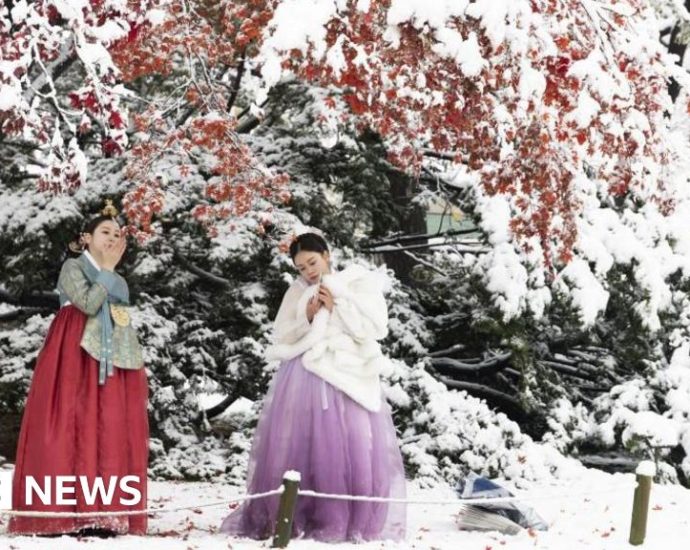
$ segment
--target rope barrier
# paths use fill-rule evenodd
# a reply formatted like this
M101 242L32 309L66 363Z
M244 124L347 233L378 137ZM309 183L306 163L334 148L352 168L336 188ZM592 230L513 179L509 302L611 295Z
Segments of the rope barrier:
M168 513L214 506L224 505L282 494L284 490L283 486L276 489L262 493L258 493L250 494L224 501L192 506L169 508L158 508L160 509L148 508L143 510L100 512L57 512L47 511L43 512L35 511L13 511L15 510L4 511L0 510L0 516L31 517L60 518L95 517L111 517L135 515L152 514Z
M337 500L425 505L461 505L497 503L507 503L523 501L570 499L579 496L584 497L596 494L629 491L633 490L637 487L637 483L604 489L565 494L561 493L550 494L546 493L529 494L507 497L436 499L402 499L398 498L328 493L299 489L298 495L308 497ZM136 510L129 511L91 512L13 511L15 510L4 511L0 510L0 516L59 518L96 517L111 517L135 515L169 513L208 507L232 504L282 494L284 490L283 486L267 492L250 494L228 500L200 505L182 507Z
M406 499L357 495L350 495L322 493L309 490L298 489L299 496L338 500L409 504L444 505L479 505L491 503L506 503L524 501L563 499L581 496L585 497L593 494L602 493L606 494L616 492L630 491L635 489L637 484L624 486L578 493L558 494L538 494L504 497L439 499L434 500L422 499Z

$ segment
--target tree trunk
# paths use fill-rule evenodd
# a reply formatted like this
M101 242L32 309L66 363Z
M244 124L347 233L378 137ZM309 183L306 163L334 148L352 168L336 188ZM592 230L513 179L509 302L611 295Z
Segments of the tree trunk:
M4 457L10 462L14 462L19 434L22 415L21 413L0 413L0 456Z
M390 171L388 175L392 197L396 205L398 214L398 225L401 233L407 235L423 234L427 233L425 209L419 205L412 202L417 193L417 184L412 178L398 171ZM401 251L382 252L382 257L386 265L394 271L398 279L405 285L415 285L411 275L412 269L417 263L413 258Z

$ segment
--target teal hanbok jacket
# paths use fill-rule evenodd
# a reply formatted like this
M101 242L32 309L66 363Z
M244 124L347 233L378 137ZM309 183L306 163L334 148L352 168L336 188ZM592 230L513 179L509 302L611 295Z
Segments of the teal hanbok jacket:
M129 294L126 280L117 273L99 269L93 259L87 253L83 253L79 258L66 260L63 265L58 281L58 288L61 306L72 304L88 316L80 345L90 355L100 362L103 373L111 374L112 366L124 369L138 369L143 367L142 350L131 321L129 313ZM98 378L101 384L105 383L105 375Z

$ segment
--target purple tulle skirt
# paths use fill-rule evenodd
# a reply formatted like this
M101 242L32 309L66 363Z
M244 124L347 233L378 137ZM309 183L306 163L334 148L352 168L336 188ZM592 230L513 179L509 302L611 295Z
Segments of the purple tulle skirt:
M255 433L249 460L248 493L266 492L281 486L284 472L292 469L301 473L300 488L328 493L405 498L405 479L403 466L389 407L385 402L378 413L368 411L342 392L305 369L299 357L282 363L269 388ZM293 520L293 537L303 537L330 542L382 539L402 540L405 536L406 510L404 504L396 504L346 501L299 496ZM224 520L221 529L224 533L260 539L272 537L279 501L278 495L246 502Z

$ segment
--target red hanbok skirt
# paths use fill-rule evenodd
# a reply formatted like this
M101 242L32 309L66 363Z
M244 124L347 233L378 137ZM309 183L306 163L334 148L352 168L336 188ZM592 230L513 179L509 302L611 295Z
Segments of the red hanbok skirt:
M13 509L18 510L72 512L144 510L147 502L148 427L147 405L148 391L145 369L125 370L116 367L104 385L98 386L98 363L80 347L87 316L73 305L67 305L60 310L51 325L43 348L38 357L21 425L13 484ZM12 517L8 532L20 534L54 534L75 532L85 528L102 528L118 533L146 534L147 518L145 514L105 517L54 518ZM92 490L95 478L101 477L107 488L111 477L116 475L117 481L111 504L98 496L93 504L88 504L78 476L85 476L88 490ZM32 476L44 489L44 476L50 476L51 504L43 504L34 490L31 505L26 504L26 476ZM57 504L55 476L77 476L77 482L65 483L75 491L64 495L67 499L76 500L77 504ZM134 496L129 488L140 492L141 500L135 505L127 504ZM126 476L138 476L139 482L128 481L123 490L120 480Z

